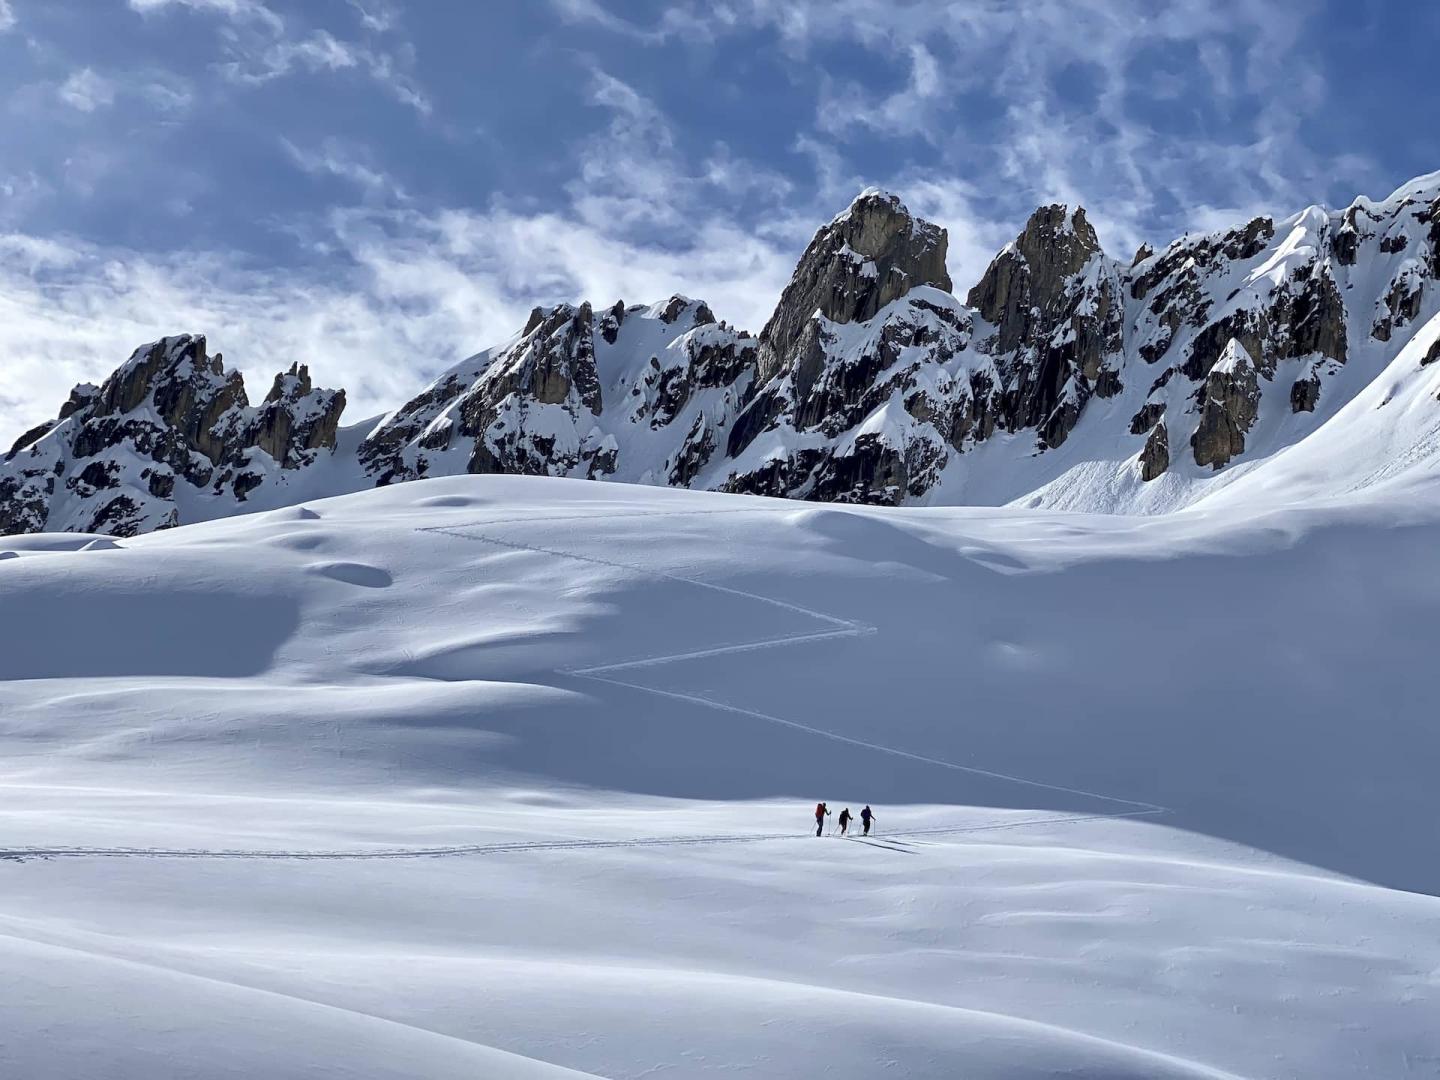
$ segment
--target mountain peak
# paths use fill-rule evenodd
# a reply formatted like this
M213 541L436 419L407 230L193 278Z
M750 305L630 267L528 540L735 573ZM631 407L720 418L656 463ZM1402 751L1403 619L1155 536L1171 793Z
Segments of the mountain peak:
M1030 216L1024 229L1015 241L1017 249L1033 267L1053 268L1057 274L1066 275L1078 272L1093 255L1102 250L1097 234L1087 218L1085 208L1078 206L1072 209L1063 203L1039 206Z
M945 263L949 236L943 228L914 216L897 196L877 188L866 188L842 212L813 236L761 337L760 376L762 381L792 364L799 340L816 312L833 323L867 322L886 305L918 286L932 286L948 292L952 287Z

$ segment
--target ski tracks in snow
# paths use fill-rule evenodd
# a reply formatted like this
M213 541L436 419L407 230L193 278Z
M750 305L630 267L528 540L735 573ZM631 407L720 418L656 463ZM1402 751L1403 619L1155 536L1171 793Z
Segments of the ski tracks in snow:
M32 859L91 858L222 859L321 861L387 860L499 855L512 853L735 844L814 839L808 832L800 832L638 837L623 839L568 839L412 848L388 848L341 850L155 848L64 846L29 846L0 848L0 861L24 861ZM1128 812L1034 818L956 826L929 827L873 834L866 838L829 834L821 839L842 839L872 843L898 837L919 838L1147 815L1156 811Z
M691 660L879 633L876 627L772 597L651 568L643 568L609 559L517 542L474 530L519 522L534 524L595 519L573 517L508 519L451 526L434 526L419 530L445 534L497 546L599 565L642 577L656 577L770 606L820 622L824 628L695 650L651 655L608 663L559 670L560 675L584 678L761 720L848 745L956 771L1048 791L1077 796L1129 808L1118 812L1088 815L1080 820L1166 814L1170 809L1155 804L963 764L846 735L760 711L733 705L705 695L666 690L615 677L616 673ZM796 512L788 508L650 512L620 516L669 517L732 514L780 514Z
M1122 808L1114 811L890 831L867 838L843 838L883 848L886 838L954 835L1101 820L1152 816L1170 813L1169 807L972 766L849 736L698 694L665 690L617 677L619 673L685 661L876 634L878 628L772 597L651 568L644 568L605 558L510 540L482 531L509 524L542 524L595 519L591 514L560 517L527 517L422 527L418 531L602 566L640 577L659 578L739 598L808 618L821 625L816 629L691 650L650 655L602 664L558 670L560 675L591 680L756 719L848 745L968 774L1110 803ZM283 860L369 860L497 855L513 853L748 843L805 838L791 833L753 833L747 834L535 841L422 848L393 848L358 850L245 850L60 846L0 848L0 860L100 857L111 858L205 858ZM795 513L790 508L639 512L622 517L689 517L706 515Z

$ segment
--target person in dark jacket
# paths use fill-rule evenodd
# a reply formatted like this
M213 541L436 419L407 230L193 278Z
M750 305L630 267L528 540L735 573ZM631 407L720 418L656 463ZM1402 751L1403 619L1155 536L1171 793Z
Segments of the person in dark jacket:
M845 836L847 833L848 825L853 818L848 808L843 809L838 818L838 822L841 836Z
M816 837L823 835L824 822L824 818L830 815L828 808L824 802L819 802L816 807L815 816L817 824L817 828Z
M860 816L863 826L863 835L868 836L872 822L875 816L868 804L861 811Z

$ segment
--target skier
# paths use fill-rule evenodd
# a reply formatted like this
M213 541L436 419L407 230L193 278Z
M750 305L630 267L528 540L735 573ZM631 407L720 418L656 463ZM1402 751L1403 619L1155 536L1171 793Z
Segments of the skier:
M863 835L868 836L874 816L870 806L866 805L861 811L860 816L863 826Z
M817 838L823 834L824 822L824 818L830 815L828 808L824 802L819 802L816 807L815 816L817 824Z
M838 818L838 822L841 836L845 836L847 833L848 825L853 818L848 808L843 809Z

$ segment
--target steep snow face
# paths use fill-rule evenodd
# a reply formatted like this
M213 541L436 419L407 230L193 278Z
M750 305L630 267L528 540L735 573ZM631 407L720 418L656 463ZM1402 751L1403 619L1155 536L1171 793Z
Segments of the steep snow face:
M840 507L549 478L457 475L112 542L44 533L0 542L0 607L15 632L0 651L0 1074L41 1080L279 1078L651 1076L1031 1080L1395 1080L1440 1058L1440 870L1434 850L1440 739L1428 682L1440 623L1435 486L1376 485L1323 506L1273 508L1269 492L1230 488L1227 511L1143 519L1001 509ZM861 841L815 837L811 810L822 797L838 812L873 805L878 829ZM1422 401L1358 406L1382 432Z
M359 451L364 467L382 483L463 472L586 477L685 486L711 457L750 380L754 362L755 340L716 322L706 304L679 296L652 306L617 304L597 317L589 304L535 310L520 337L449 371L370 434Z
M204 336L180 335L140 348L101 387L77 386L56 420L22 436L0 466L0 532L76 531L128 536L177 525L182 504L202 505L208 500L243 504L258 487L284 488L288 474L303 471L335 449L339 416L344 406L344 392L313 389L307 368L297 364L278 376L261 405L249 407L240 373L224 367L221 355L207 356Z

